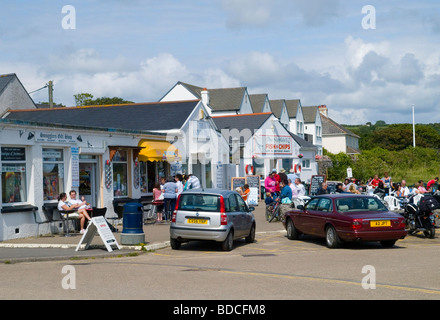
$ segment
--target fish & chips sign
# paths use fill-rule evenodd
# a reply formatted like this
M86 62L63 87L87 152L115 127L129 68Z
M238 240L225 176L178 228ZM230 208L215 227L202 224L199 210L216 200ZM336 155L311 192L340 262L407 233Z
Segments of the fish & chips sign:
M293 155L293 149L292 138L289 136L267 135L263 135L259 136L254 136L254 154L263 156L266 155L280 155L289 156Z

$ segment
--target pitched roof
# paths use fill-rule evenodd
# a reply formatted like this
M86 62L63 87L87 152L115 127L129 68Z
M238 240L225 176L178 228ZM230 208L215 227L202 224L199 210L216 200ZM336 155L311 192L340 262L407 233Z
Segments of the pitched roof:
M8 85L16 76L16 74L12 73L14 74L8 74L0 75L0 96L2 93Z
M234 88L230 88L208 89L209 95L209 104L213 111L236 111L240 110L246 90L246 87L238 87ZM199 99L201 99L201 92L204 88L196 86L186 83L180 81L177 83L183 86L194 95Z
M249 129L253 133L263 125L272 114L270 111L265 113L260 113L246 114L223 116L213 116L212 118L216 125L219 130L226 129L230 130L235 129L241 131L245 129Z
M252 94L248 96L250 97L249 98L253 109L255 113L263 112L263 109L268 96L268 94Z
M317 147L310 142L305 140L302 138L296 135L289 131L289 133L292 137L298 144L301 148L309 148L316 149Z
M279 99L281 100L270 100L270 103L273 114L278 118L280 118L283 107L283 105L285 101L284 99Z
M285 102L289 118L296 118L298 108L301 106L300 101L300 99L293 99L291 100L285 100Z
M317 112L319 112L317 106L304 106L306 107L302 107L304 120L305 123L315 123L316 116Z
M180 129L198 104L200 100L193 100L189 101L160 102L150 103L140 103L116 105L74 107L37 109L29 110L14 110L5 115L2 120L18 123L29 123L41 125L50 125L94 129L108 131L156 131L176 129Z
M340 125L336 122L330 118L325 116L326 115L321 114L322 126L322 135L338 135L343 134L348 135L359 138L359 136L358 136L349 130Z

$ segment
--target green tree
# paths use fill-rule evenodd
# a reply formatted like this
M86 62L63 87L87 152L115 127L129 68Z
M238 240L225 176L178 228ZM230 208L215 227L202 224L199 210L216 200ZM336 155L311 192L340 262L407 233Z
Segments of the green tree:
M89 93L80 93L75 95L74 96L76 105L78 106L99 105L114 105L121 104L134 103L131 101L125 100L121 98L117 97L101 97L94 99L93 100L93 95Z
M93 98L93 95L89 93L81 93L74 95L74 97L76 106L83 106L90 105Z

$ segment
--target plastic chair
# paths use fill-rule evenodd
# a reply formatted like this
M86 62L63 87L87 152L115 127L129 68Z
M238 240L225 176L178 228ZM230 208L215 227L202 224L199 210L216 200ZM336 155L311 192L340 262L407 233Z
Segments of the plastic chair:
M400 210L400 203L399 199L393 196L385 196L384 199L385 202L387 203L388 207L389 210L394 211Z
M43 209L43 214L44 218L42 221L40 214L38 214L36 210L33 210L33 214L35 221L35 222L37 225L37 233L36 237L40 236L39 235L39 230L40 224L51 224L52 222L52 221L48 219L46 212L44 212L44 206ZM50 225L51 236L52 235L53 237L52 229Z
M119 220L123 218L124 207L121 205L115 205L114 208L114 210L117 215L117 216L108 217L105 219L112 220L113 220L113 224L112 228L111 228L113 232L118 232L118 230L115 226L115 220Z
M107 208L106 207L102 208L93 207L92 213L92 217L105 216L106 212L107 212Z
M51 235L53 235L52 226L54 222L63 222L64 225L64 220L59 214L56 207L52 206L48 206L44 205L42 208L45 218L45 220L39 220L42 221L38 224L38 228L37 232L39 233L39 224L47 223L50 224L50 229ZM58 215L55 215L55 218L54 215L54 211L57 211Z

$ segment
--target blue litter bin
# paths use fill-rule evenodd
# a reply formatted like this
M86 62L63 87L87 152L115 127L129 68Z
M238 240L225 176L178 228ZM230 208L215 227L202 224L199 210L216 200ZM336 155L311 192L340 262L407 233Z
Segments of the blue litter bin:
M143 205L139 203L127 203L122 207L124 207L123 216L123 230L121 234L121 244L134 245L140 244L145 242L145 235L143 229Z

